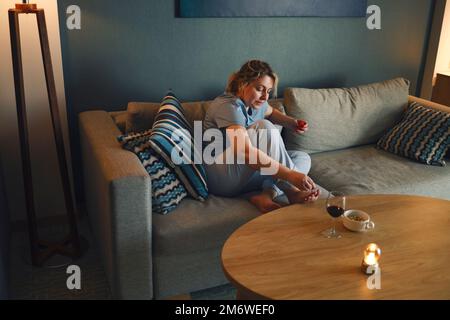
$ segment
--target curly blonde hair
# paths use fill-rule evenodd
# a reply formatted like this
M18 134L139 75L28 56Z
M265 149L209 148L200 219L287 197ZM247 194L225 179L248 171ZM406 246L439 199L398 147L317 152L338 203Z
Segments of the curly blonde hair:
M233 95L237 95L241 88L256 80L261 77L266 76L271 77L274 82L274 86L272 92L273 97L276 97L277 93L278 80L278 76L273 71L269 64L263 61L259 60L251 60L242 65L240 70L232 74L229 78L225 92Z

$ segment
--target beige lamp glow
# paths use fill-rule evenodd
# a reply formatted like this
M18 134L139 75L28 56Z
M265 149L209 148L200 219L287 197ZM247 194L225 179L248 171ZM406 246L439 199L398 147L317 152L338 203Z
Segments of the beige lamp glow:
M75 204L73 200L70 186L69 173L67 164L57 98L47 30L44 9L38 9L36 4L31 4L24 0L20 3L16 4L14 9L8 9L9 20L15 91L18 123L23 175L23 179L25 190L28 226L32 264L36 266L42 266L45 261L56 254L72 258L78 257L80 253L80 247L75 214ZM59 242L47 242L39 238L35 211L33 189L30 154L29 138L27 123L22 56L19 25L19 14L32 14L36 15L38 29L48 97L59 167L69 226L69 234Z

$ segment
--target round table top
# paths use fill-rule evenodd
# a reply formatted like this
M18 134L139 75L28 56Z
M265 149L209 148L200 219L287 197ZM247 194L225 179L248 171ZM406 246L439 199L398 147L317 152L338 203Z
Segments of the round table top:
M450 201L426 197L401 195L364 195L347 197L347 209L358 209L368 212L375 223L375 228L366 232L353 232L346 229L338 219L337 229L342 235L341 239L329 239L322 236L321 232L331 226L332 221L325 209L325 200L319 200L313 203L291 205L258 217L237 229L225 243L222 252L222 264L225 274L241 295L258 299L450 299ZM364 274L361 270L364 249L371 242L378 244L382 250L379 277L375 278Z

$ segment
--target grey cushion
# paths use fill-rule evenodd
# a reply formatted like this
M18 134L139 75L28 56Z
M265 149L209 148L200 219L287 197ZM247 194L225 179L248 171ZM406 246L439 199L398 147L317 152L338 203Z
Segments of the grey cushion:
M155 117L160 107L160 103L152 102L129 102L127 108L126 133L139 132L147 130L151 128Z
M341 190L349 194L414 194L450 199L450 166L444 167L437 167L429 166L377 149L374 144L343 150L312 154L312 167L310 175L317 183L326 186L328 190Z
M116 125L122 133L125 133L126 129L127 113L126 111L119 111L115 112L109 112L109 114L113 120Z
M285 90L284 99L284 104L287 114L298 119L305 119L309 124L309 130L306 134L300 135L288 130L284 130L283 136L288 149L301 150L311 153L342 149L355 146L374 143L390 128L399 121L408 101L409 81L401 78L352 88L317 89L289 88Z
M153 215L154 254L159 255L186 254L199 251L203 251L214 248L219 248L233 231L242 224L259 215L258 210L246 200L242 198L224 198L211 195L206 202L201 202L190 199L186 199L169 215L164 216L158 215Z
M160 103L148 102L130 102L127 107L127 115L125 133L135 132L140 132L151 128L160 105ZM194 121L200 121L204 119L207 110L212 101L200 101L196 102L191 102L181 103L184 109L188 120L194 129ZM269 104L283 113L285 112L282 99L274 99L269 101ZM279 127L280 131L281 127Z
M162 215L153 214L153 223L154 251L156 255L189 254L188 253L207 250L221 247L225 241L233 231L246 222L260 215L259 211L246 199L254 193L248 193L239 197L231 198L221 197L210 195L205 202L201 202L186 198L171 214L162 216ZM326 189L318 185L321 190L321 198L325 198L328 193ZM277 200L280 204L285 205L289 203L281 196Z

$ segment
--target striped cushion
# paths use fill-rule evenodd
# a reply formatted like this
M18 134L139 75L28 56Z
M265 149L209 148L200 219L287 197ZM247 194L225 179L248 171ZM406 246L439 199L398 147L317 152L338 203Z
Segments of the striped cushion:
M428 108L422 106L416 102L412 102L400 123L395 126L380 139L377 144L379 148L398 155L406 157L431 165L445 165L444 157L450 144L450 113L443 112Z
M206 173L201 163L195 164L193 159L201 159L199 151L194 148L194 141L192 137L192 129L186 118L184 110L181 104L173 93L168 93L162 102L159 110L155 118L150 136L150 143L152 147L175 171L181 181L184 185L189 195L198 200L203 201L208 197L208 191L206 181Z
M118 138L119 141L125 149L135 153L144 166L146 170L150 175L152 188L152 212L162 214L166 214L175 209L178 205L187 195L186 189L169 166L159 157L151 147L149 141L151 131L145 131L145 132L120 136Z

